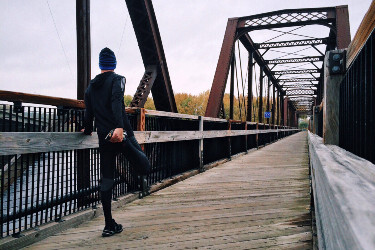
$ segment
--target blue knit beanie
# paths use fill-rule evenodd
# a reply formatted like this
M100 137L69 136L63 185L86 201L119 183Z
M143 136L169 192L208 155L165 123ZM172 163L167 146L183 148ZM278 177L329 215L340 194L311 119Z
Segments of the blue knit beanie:
M115 55L113 51L106 47L107 48L102 49L99 55L99 68L102 70L112 70L116 68L116 65L117 63Z

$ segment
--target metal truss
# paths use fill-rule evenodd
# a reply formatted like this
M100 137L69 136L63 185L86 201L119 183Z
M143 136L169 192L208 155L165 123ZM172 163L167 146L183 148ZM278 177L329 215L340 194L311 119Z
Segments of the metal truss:
M252 26L250 27L263 26L273 24L280 24L295 23L309 21L325 20L330 21L334 15L335 8L311 8L307 9L303 9L283 10L265 13L241 18L246 20L244 26Z
M321 38L317 39L309 39L301 40L283 41L267 43L256 43L255 46L258 49L266 49L275 48L286 47L303 46L316 45L327 44L329 38Z
M151 88L152 94L156 109L161 111L178 112L175 100L165 55L156 17L151 0L125 0L134 29L140 51L145 69L145 72L132 102L132 105L137 105L137 107L142 107L145 102L150 91L148 89ZM156 65L157 74L152 80L147 81L149 68L154 65ZM146 84L147 86L147 91L143 91Z
M288 97L281 105L281 111L291 107L297 107L301 96L289 96L288 93L297 94L297 92L292 92L299 90L303 97L309 97L309 101L316 97L319 102L322 97L321 88L323 72L315 63L324 61L324 54L314 45L326 44L326 50L347 48L350 42L350 35L348 9L347 6L339 6L335 7L302 9L290 9L271 12L255 15L229 19L227 25L221 50L206 110L205 116L218 117L228 77L232 57L235 50L234 45L237 39L242 43L248 52L250 57L259 65L261 72L261 76L267 76L270 82L275 88L281 98ZM330 28L329 37L311 39L258 43L254 43L250 37L249 32L257 30L268 30L295 26L300 27L310 25L322 25ZM273 48L286 47L295 47L298 46L311 46L320 52L319 56L304 57L296 58L288 58L264 60L264 53L260 53L260 49L267 51ZM271 71L277 64L297 63L304 63L309 62L313 64L316 69L300 69ZM300 78L288 78L288 74L301 74ZM302 83L306 82L310 84L294 84L288 85L288 83ZM249 77L248 85L251 85L253 80ZM310 74L311 78L307 77L303 77L303 74ZM263 82L263 77L259 77L259 82ZM280 31L285 34L292 34L294 33ZM319 77L313 74L320 74ZM309 87L315 89L305 89Z
M299 95L297 96L304 95L312 95L316 94L316 91L312 90L308 90L304 89L302 90L287 90L286 92L286 96L294 96Z
M321 79L319 78L290 78L288 79L279 79L279 82L305 82L318 81Z
M284 59L279 59L269 60L265 60L265 63L270 64L280 64L295 63L312 62L319 62L324 60L324 57L322 56L313 56L311 57L294 58Z
M148 96L150 92L154 82L157 76L157 69L156 65L151 65L153 66L147 66L147 67L138 87L137 88L136 92L130 105L132 107L143 107L147 100L147 96Z
M318 85L308 84L293 84L291 85L283 85L283 89L297 89L312 88L316 88L317 86Z
M304 69L300 70L293 70L277 71L273 71L271 72L275 75L279 75L296 74L304 74L317 73L321 73L321 69Z

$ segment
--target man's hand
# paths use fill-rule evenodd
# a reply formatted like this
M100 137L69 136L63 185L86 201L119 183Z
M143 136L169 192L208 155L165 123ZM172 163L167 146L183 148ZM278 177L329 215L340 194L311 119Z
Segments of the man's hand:
M88 134L85 133L85 129L84 128L79 131L82 132L86 135ZM92 132L91 131L90 136L92 136Z
M110 142L115 143L122 142L123 140L124 135L123 134L123 128L116 128L114 131L114 132L110 140Z

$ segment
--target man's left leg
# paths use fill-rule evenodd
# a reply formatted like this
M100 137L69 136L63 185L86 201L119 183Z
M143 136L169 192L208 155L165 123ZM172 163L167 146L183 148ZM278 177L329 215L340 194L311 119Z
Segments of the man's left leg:
M112 192L114 181L114 174L116 154L113 145L108 144L100 147L100 164L102 176L101 185L101 197L103 209L105 220L105 227L102 234L103 238L104 237L115 235L113 234L122 232L122 225L116 223L112 217L111 208Z

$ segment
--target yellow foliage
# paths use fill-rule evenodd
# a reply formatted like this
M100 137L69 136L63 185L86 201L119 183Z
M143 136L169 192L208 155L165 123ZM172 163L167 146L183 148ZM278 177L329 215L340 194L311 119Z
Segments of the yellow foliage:
M184 114L199 115L204 116L206 109L210 91L208 90L197 95L195 95L184 93L176 93L175 96L176 105L179 113ZM246 114L245 109L247 109L247 96L243 97L241 94L239 99L234 96L233 119L235 120L239 120L246 121ZM252 103L252 116L251 121L259 121L258 116L259 98L253 98ZM225 118L229 119L230 98L228 93L225 93L223 99L225 114ZM152 98L148 97L146 102L144 108L149 109L155 110L154 102ZM130 105L132 98L129 94L124 96L125 105L128 106ZM263 112L265 112L267 107L267 98L263 96ZM264 118L263 121L267 121ZM276 113L275 122L277 115Z

